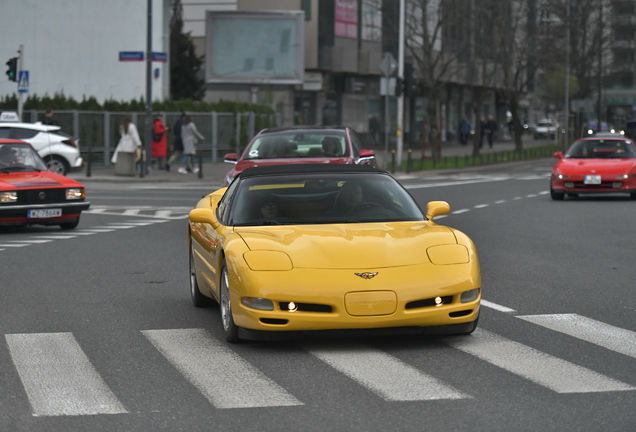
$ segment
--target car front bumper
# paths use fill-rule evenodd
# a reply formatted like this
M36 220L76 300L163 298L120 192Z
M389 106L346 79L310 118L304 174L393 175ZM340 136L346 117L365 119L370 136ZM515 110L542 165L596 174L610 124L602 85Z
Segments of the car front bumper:
M77 219L83 210L87 210L90 206L90 202L83 201L81 202L59 203L35 204L13 205L0 205L0 225L7 226L13 225L46 224L56 224ZM29 210L44 210L47 209L62 209L62 216L50 218L29 218L28 215Z

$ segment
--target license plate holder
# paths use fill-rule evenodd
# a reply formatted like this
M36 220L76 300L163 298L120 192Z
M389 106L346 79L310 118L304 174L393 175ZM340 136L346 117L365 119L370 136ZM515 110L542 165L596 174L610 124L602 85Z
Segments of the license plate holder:
M586 175L584 178L584 184L588 184L595 185L601 184L601 175Z
M54 208L52 209L42 209L28 210L27 218L40 219L49 218L62 217L62 208Z

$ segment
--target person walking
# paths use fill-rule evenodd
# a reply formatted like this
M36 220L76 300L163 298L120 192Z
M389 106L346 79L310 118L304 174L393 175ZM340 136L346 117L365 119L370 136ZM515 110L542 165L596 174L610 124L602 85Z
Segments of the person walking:
M166 171L170 172L170 166L175 160L183 158L183 144L181 132L184 117L187 115L184 111L179 118L175 122L173 128L173 152L167 162L166 167Z
M164 125L163 118L163 113L159 113L154 121L152 135L151 158L152 156L151 162L154 169L156 161L157 165L157 168L161 170L165 168L167 153L167 135L166 133L169 128Z
M135 124L131 122L130 116L124 116L119 130L120 134L120 139L111 159L111 162L115 164L115 173L119 175L134 175L134 166L124 166L127 161L135 161L143 164L143 155L142 144ZM117 157L122 153L132 154L126 158L121 157Z
M488 135L488 139L489 147L490 148L492 149L495 138L495 133L497 132L498 128L497 124L494 120L492 115L488 115L488 121L486 122L486 126Z
M465 145L467 144L469 135L472 128L471 124L466 117L464 117L459 126L460 142L460 144Z
M194 156L196 153L196 145L199 140L203 140L204 136L200 134L192 120L190 115L186 115L183 121L183 125L181 129L181 133L184 151L183 152L184 155L178 172L184 174L191 172L197 173L200 169L194 166Z

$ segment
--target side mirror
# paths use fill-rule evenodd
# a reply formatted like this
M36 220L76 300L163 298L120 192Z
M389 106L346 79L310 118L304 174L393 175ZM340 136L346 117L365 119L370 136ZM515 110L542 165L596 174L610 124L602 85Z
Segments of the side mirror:
M190 222L197 223L202 223L209 224L216 228L220 225L217 219L215 214L215 210L208 208L197 208L190 211L189 216Z
M236 153L229 153L224 156L224 162L237 164L237 161L238 157Z
M447 202L443 201L432 201L427 204L426 211L426 218L431 221L432 221L434 217L448 214L450 211L450 206Z
M373 150L360 150L359 156L360 158L364 158L375 157L375 154Z
M563 153L560 151L553 153L553 157L559 159L563 159L564 157Z

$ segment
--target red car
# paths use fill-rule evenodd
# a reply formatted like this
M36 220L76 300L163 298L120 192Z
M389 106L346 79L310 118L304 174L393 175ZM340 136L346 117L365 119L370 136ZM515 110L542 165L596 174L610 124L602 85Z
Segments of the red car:
M224 161L235 164L234 168L228 172L224 180L223 186L228 186L237 175L246 168L268 165L322 163L353 164L377 166L374 151L362 149L362 141L355 131L348 127L303 127L265 129L258 133L247 146L239 160L237 153L225 154Z
M82 184L64 176L49 171L45 163L31 145L23 141L8 139L0 139L0 226L49 225L58 225L63 229L73 229L78 225L81 211L89 208L90 203L85 200L85 190Z
M550 193L553 200L563 200L565 196L576 197L580 194L617 193L629 193L632 199L636 199L636 146L633 141L620 135L615 136L591 137L578 140L574 142L565 155L561 152L555 152L554 157L559 159L552 170Z

